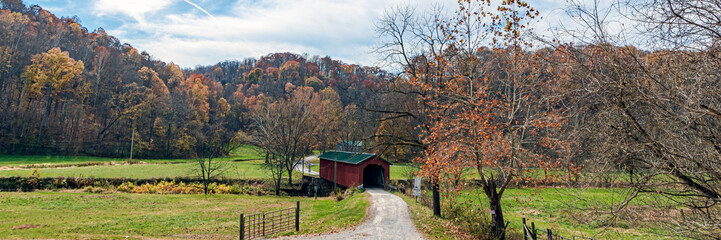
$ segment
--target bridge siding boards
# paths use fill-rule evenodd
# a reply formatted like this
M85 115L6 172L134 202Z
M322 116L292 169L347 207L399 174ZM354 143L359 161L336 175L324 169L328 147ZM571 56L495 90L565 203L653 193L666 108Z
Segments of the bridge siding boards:
M319 167L320 177L329 181L334 182L334 163L337 163L337 184L350 188L363 184L363 172L366 167L370 165L380 165L383 169L384 184L387 185L389 178L390 163L375 154L334 151L329 151L319 156L320 162Z

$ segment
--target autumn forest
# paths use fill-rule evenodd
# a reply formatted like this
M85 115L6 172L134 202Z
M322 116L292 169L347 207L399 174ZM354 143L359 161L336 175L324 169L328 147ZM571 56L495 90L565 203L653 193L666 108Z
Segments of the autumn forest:
M344 64L328 57L306 56L289 53L270 54L257 59L224 62L211 66L183 69L174 64L153 59L149 53L141 52L98 29L91 32L77 23L79 19L59 18L38 6L27 7L11 5L9 1L2 13L2 41L0 48L2 59L2 132L0 142L2 152L12 154L61 154L124 157L129 156L131 137L135 140L135 156L142 158L191 158L197 156L198 143L213 138L247 140L252 120L249 113L262 102L283 98L296 92L305 92L318 100L315 107L323 111L315 124L329 125L321 121L336 123L344 111L355 111L377 99L376 89L389 79L389 74L378 68ZM318 142L313 148L322 149L334 145L341 136L333 136L337 131L316 132L314 138L334 140ZM361 124L365 119L353 119Z

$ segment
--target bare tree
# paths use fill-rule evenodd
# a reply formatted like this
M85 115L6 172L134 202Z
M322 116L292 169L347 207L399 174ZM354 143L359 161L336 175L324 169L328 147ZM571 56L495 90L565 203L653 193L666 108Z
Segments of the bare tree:
M212 180L224 174L229 170L230 166L228 161L217 160L217 158L228 154L237 144L229 138L222 138L216 134L215 136L200 138L197 147L198 158L196 160L195 175L202 181L204 192L206 195L210 192L209 186Z
M275 155L269 155L269 157L265 163L263 164L263 168L270 172L274 184L275 190L275 195L280 195L280 187L283 176L285 172L285 165L283 159Z
M671 212L681 206L681 216L672 220L672 227L679 233L690 237L719 239L721 235L721 133L721 102L719 98L721 73L718 68L721 64L719 47L721 26L717 21L721 6L721 2L714 0L688 1L659 0L617 1L617 8L635 28L619 34L610 34L608 22L598 5L587 6L574 2L568 10L587 31L582 46L560 45L557 49L563 59L568 59L569 78L577 84L578 100L585 103L588 122L596 129L590 136L592 141L599 144L598 148L589 149L598 159L628 174L633 187L624 200L610 211L617 212L640 193L652 194L658 198L660 205L672 204ZM631 47L620 47L619 44L629 44L621 37L631 35L641 36L655 42L646 46L657 50L650 52Z
M384 114L378 119L379 123L396 119L405 118L411 119L419 128L427 130L429 123L425 111L427 104L421 99L428 92L412 88L408 80L409 78L426 79L426 81L436 81L436 76L428 72L440 70L430 64L432 56L437 54L447 47L447 39L443 37L442 24L438 19L445 19L446 12L442 7L436 6L429 13L423 14L416 13L416 9L411 6L399 6L387 10L381 18L376 23L376 30L383 43L375 48L375 52L383 62L391 66L400 68L403 73L393 79L391 83L387 84L388 89L383 89L386 98L398 97L416 102L419 105L409 108L402 105L380 104L376 106L363 106L369 111ZM420 140L420 137L408 139L402 136L381 133L373 136L394 141L380 142L385 145L408 145L425 150L428 146ZM433 214L441 216L439 176L431 180L433 196Z
M254 141L270 155L269 164L274 166L282 165L288 175L288 182L292 187L292 173L299 160L310 151L313 142L313 134L317 126L312 120L317 117L315 110L322 101L318 101L314 98L313 89L309 87L295 89L286 99L282 99L275 101L268 99L264 100L255 110L253 116L255 123L256 132ZM282 177L282 175L278 175L273 172L274 176ZM276 189L280 187L278 182Z

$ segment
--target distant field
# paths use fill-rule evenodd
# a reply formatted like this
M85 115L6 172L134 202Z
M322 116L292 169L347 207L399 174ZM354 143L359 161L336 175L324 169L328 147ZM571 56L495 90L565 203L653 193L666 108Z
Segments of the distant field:
M51 165L46 167L38 168L41 177L55 177L59 176L72 177L123 178L152 178L193 176L196 165L193 159L137 159L145 164L123 164L127 159L93 157L81 156L0 156L0 167L13 167L33 165ZM221 157L216 159L228 164L224 176L234 178L268 178L266 171L262 169L264 155L256 146L245 145L232 151L230 156ZM31 167L0 170L0 177L19 176L28 176L35 170ZM96 164L100 164L93 166L71 166L75 164ZM115 165L108 165L113 161Z
M95 162L103 163L114 162L123 162L128 159L112 158L91 157L85 156L29 156L7 155L0 155L0 166L16 166L38 164L75 164Z
M144 164L124 164L128 159L79 156L9 156L0 156L0 177L23 176L29 176L34 170L33 165L46 165L37 169L42 177L56 177L60 176L69 177L121 178L148 178L181 177L193 176L196 165L193 159L136 159ZM245 145L232 151L230 156L223 157L216 159L228 163L228 169L223 177L239 178L270 179L268 172L261 167L265 156L257 146ZM390 169L390 179L408 179L415 167L405 164L393 164ZM313 165L312 169L319 172L318 165ZM109 165L112 161L115 165ZM301 175L297 173L294 177Z
M0 155L0 167L20 166L24 166L36 164L57 165L79 164L88 163L110 163L108 162L122 163L128 160L128 158L113 158L82 156L53 156L23 155ZM219 160L253 160L264 159L262 152L258 147L250 145L244 145L231 151L230 156L220 157ZM139 159L135 158L134 160L150 163L177 163L194 161L191 159Z
M37 169L42 177L55 177L59 176L70 177L120 178L151 178L174 177L182 177L193 176L197 163L186 162L185 163L169 164L145 164L123 165L105 165L81 167L47 168L43 168ZM264 178L268 175L266 171L262 169L263 160L248 160L240 162L227 162L228 169L224 175L225 177L238 178ZM0 171L0 177L17 176L29 176L35 169L12 169Z
M228 239L237 238L238 234L239 214L266 211L295 206L295 201L301 201L301 229L300 234L328 232L348 227L360 223L364 217L368 202L365 194L358 194L340 202L327 198L313 200L313 198L234 195L184 195L128 194L123 193L105 194L42 192L25 193L15 192L8 193L0 193L0 239L17 238L31 239L36 238L109 239L142 238L217 238Z

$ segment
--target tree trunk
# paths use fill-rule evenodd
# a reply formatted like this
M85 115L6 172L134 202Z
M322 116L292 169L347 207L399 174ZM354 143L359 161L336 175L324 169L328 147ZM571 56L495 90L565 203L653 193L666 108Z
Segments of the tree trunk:
M41 123L38 132L37 137L38 135L38 139L42 139L44 132L45 127L47 124L47 120L49 117L51 110L52 105L51 100L51 99L48 94L48 96L46 102L45 108L43 112L43 114L41 118Z
M439 187L438 183L432 183L432 196L433 214L436 216L441 216L440 199Z
M166 150L165 152L167 157L171 157L170 145L172 137L172 131L173 125L171 121L169 124L166 136ZM170 120L172 121L172 119Z
M204 180L204 194L207 195L208 195L209 191L208 186L209 188L209 183L207 178L205 179Z
M503 214L500 200L502 195L498 194L495 181L491 178L484 187L484 191L489 200L489 204L491 216L491 220L492 234L496 237L494 239L505 240L505 227Z
M288 174L289 178L288 179L288 183L291 187L292 189L293 185L292 178L292 174L294 170L295 161L295 157L291 157L288 161L289 161L289 164L290 168L285 168L288 170Z
M275 192L277 197L278 196L279 196L280 187L281 179L282 181L282 176L280 176L276 181Z
M293 187L292 176L293 168L291 168L288 172L288 183L291 187L291 188Z
M157 117L155 111L152 112L154 112L151 117L151 120L149 121L150 125L149 127L149 131L148 135L149 135L147 142L151 144L154 136L154 129L155 121ZM153 145L155 145L154 143Z

